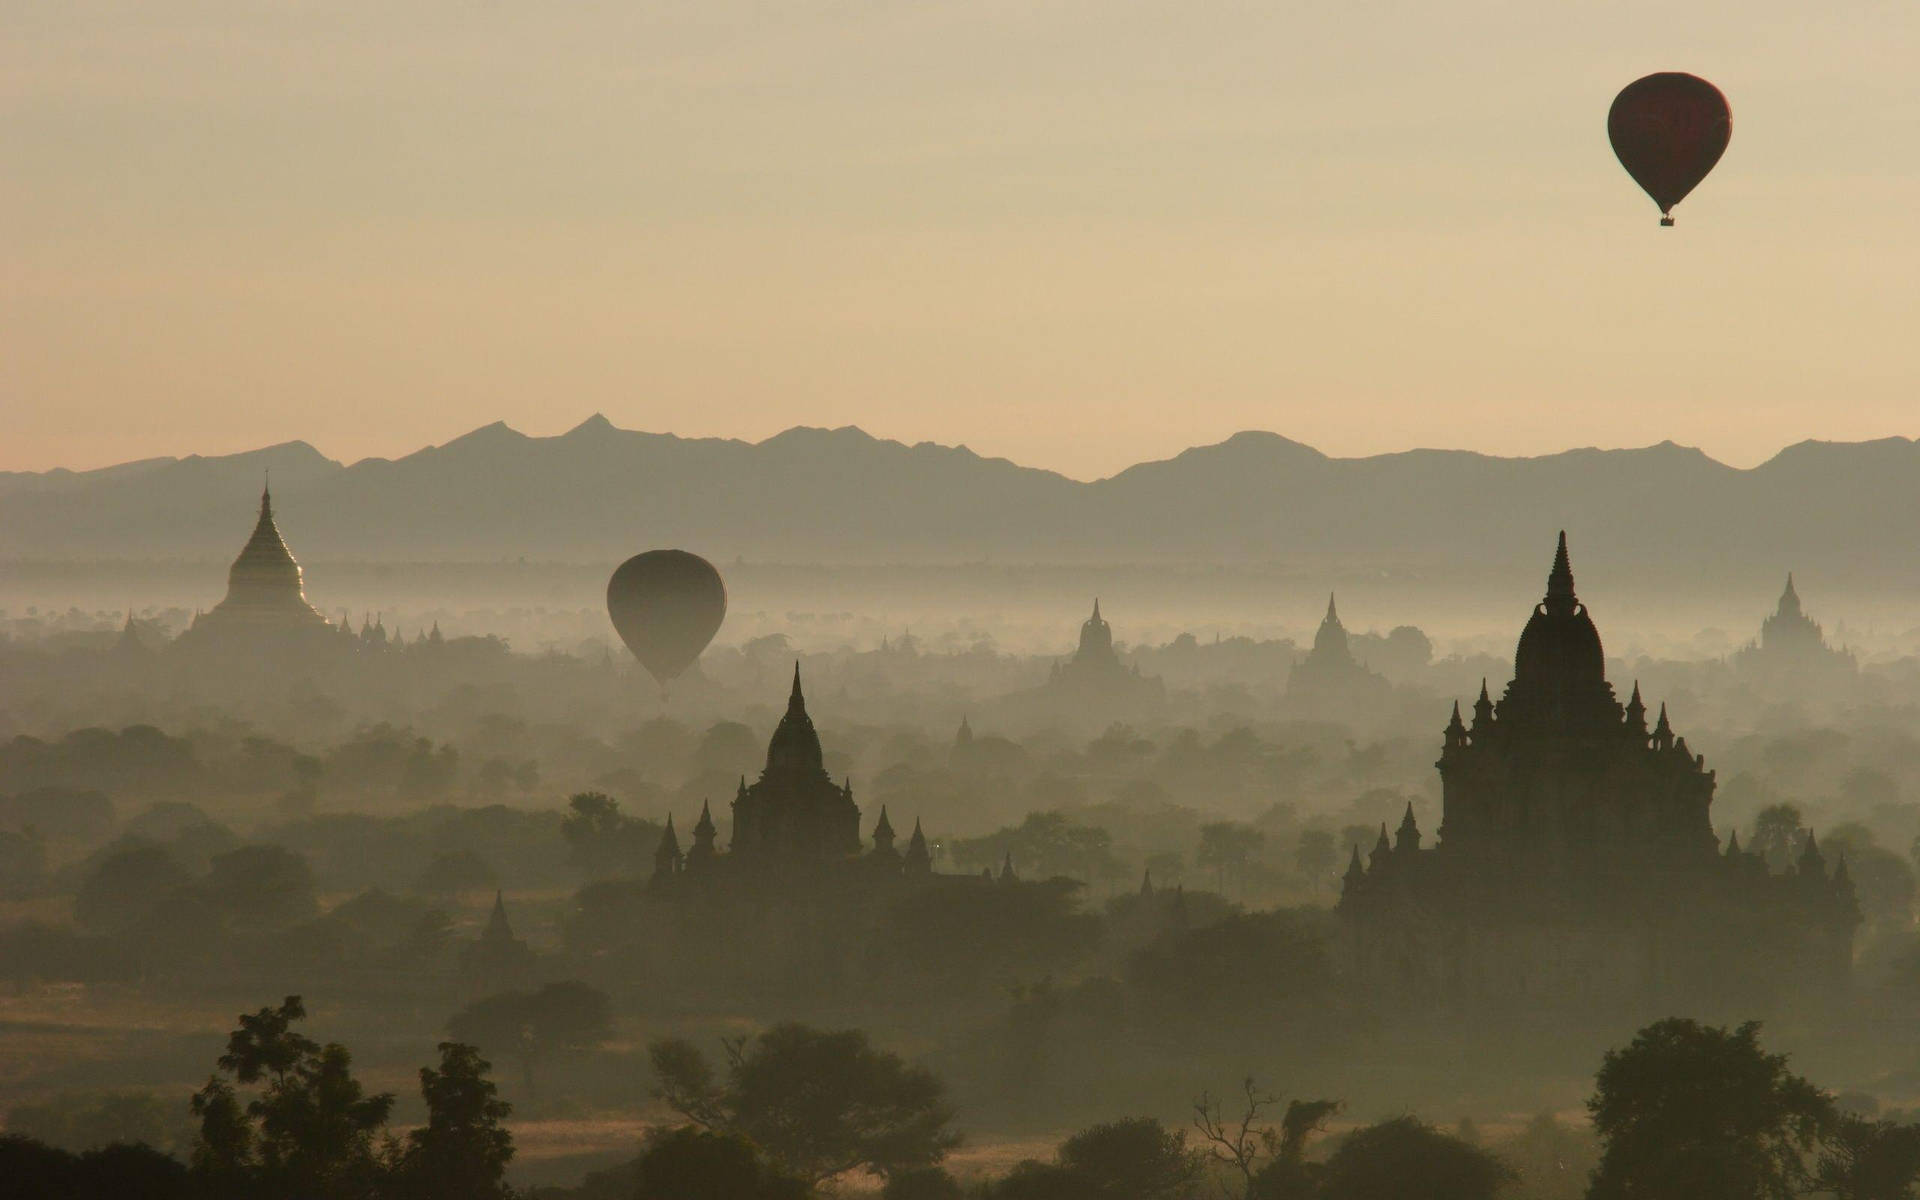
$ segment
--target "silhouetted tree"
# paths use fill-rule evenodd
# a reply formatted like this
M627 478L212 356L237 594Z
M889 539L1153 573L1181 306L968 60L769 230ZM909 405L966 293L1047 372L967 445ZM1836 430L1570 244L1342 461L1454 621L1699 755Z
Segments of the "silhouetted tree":
M1267 1020L1276 1006L1310 1007L1321 1001L1332 981L1326 934L1318 925L1325 913L1280 911L1233 915L1203 928L1170 930L1129 959L1125 978L1167 1017L1187 1021L1202 1019L1244 1021L1257 1016Z
M136 843L107 854L84 879L74 899L74 913L84 927L97 931L114 931L131 927L146 918L164 899L188 885L188 874L168 851L154 844Z
M1201 1156L1186 1145L1185 1132L1168 1128L1155 1118L1140 1117L1099 1124L1072 1135L1061 1144L1058 1153L1059 1165L1093 1186L1093 1194L1118 1200L1175 1200L1188 1194L1200 1171Z
M510 1194L503 1181L505 1169L514 1152L511 1134L502 1126L512 1107L498 1098L496 1085L486 1076L491 1067L473 1046L447 1041L438 1047L441 1056L440 1069L421 1068L421 1090L428 1109L427 1124L410 1132L398 1166L400 1191L410 1200L501 1200Z
M407 796L413 798L431 798L443 794L453 783L458 771L458 752L452 745L442 745L436 750L428 738L415 738L409 748L401 776L401 791Z
M178 1103L144 1091L83 1094L61 1094L40 1102L15 1104L6 1116L6 1129L74 1153L116 1144L144 1144L163 1151L186 1148L191 1143L191 1130Z
M1591 1200L1634 1200L1689 1197L1693 1200L1779 1200L1799 1194L1809 1180L1805 1157L1837 1119L1827 1095L1787 1069L1785 1056L1764 1054L1758 1043L1759 1023L1750 1021L1731 1031L1673 1017L1642 1029L1628 1046L1607 1052L1588 1107L1604 1150L1588 1194Z
M965 1192L957 1180L944 1169L936 1166L908 1168L898 1172L888 1179L881 1192L881 1200L964 1200Z
M777 1165L813 1184L859 1168L885 1177L908 1168L936 1164L959 1140L947 1127L951 1117L940 1081L925 1069L911 1066L894 1054L871 1048L864 1032L828 1032L790 1023L774 1026L757 1037L724 1041L727 1069L723 1084L704 1055L682 1039L653 1042L649 1053L659 1085L656 1095L696 1127L743 1136L764 1150Z
M1265 844L1265 835L1251 826L1235 822L1217 822L1201 826L1199 846L1195 855L1196 866L1214 869L1216 876L1216 887L1224 893L1230 878L1243 893L1246 873L1253 858Z
M318 910L313 873L303 857L279 845L247 845L212 857L208 878L199 886L204 897L214 909L240 926L256 928L278 928L313 917Z
M0 1135L0 1192L10 1200L187 1200L204 1196L184 1165L148 1146L118 1144L76 1155L18 1135Z
M1591 1174L1599 1158L1598 1144L1589 1128L1566 1125L1551 1114L1541 1114L1530 1121L1517 1133L1496 1145L1496 1152L1516 1171L1520 1186L1531 1200L1577 1200L1585 1195Z
M1108 1200L1091 1180L1072 1170L1056 1163L1026 1160L1017 1164L1000 1180L986 1191L992 1200Z
M264 1086L243 1108L233 1087L216 1076L193 1097L192 1108L202 1125L193 1155L196 1171L215 1195L272 1195L290 1200L342 1200L369 1194L383 1170L375 1151L374 1136L385 1123L394 1101L391 1094L368 1095L351 1073L351 1055L338 1043L321 1045L293 1031L292 1024L306 1015L299 997L293 995L278 1006L243 1015L218 1066L240 1084Z
M1357 1130L1343 1138L1325 1164L1320 1191L1323 1200L1490 1200L1514 1175L1497 1157L1410 1117L1400 1117Z
M600 879L642 875L649 867L660 829L651 823L630 818L620 812L618 801L604 793L584 792L569 797L569 813L562 823L562 834L568 844L570 862L591 878Z
M1339 862L1339 851L1334 834L1327 830L1312 828L1301 832L1296 849L1295 865L1315 889L1319 888Z
M30 827L23 830L0 830L0 898L19 899L42 894L48 886L48 861L46 839L37 828Z
M1274 1200L1311 1195L1316 1172L1305 1162L1306 1143L1340 1107L1338 1101L1292 1101L1286 1107L1279 1128L1265 1122L1264 1117L1279 1099L1261 1090L1251 1076L1243 1081L1240 1117L1228 1117L1222 1104L1204 1092L1195 1102L1194 1124L1203 1139L1203 1154L1241 1176L1240 1195Z
M1793 862L1804 840L1805 832L1801 811L1790 803L1777 803L1762 809L1757 816L1747 849L1762 856L1773 870L1782 870Z
M803 1200L811 1192L805 1182L786 1175L764 1161L752 1143L736 1135L689 1127L656 1132L638 1163L636 1200Z
M1920 1126L1848 1116L1837 1119L1824 1137L1813 1175L1814 1190L1840 1200L1911 1200L1920 1193Z
M549 983L535 992L508 992L478 1000L448 1020L448 1030L457 1041L515 1057L521 1063L523 1080L530 1094L534 1091L534 1065L558 1054L582 1052L598 1046L612 1033L611 1006L605 994L578 980Z

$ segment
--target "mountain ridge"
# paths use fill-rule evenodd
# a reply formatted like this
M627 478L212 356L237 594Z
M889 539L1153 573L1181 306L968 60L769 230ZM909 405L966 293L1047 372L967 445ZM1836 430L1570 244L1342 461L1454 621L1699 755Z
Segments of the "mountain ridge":
M1542 456L1510 457L1427 447L1342 459L1270 431L1249 430L1084 482L959 446L878 438L855 426L793 426L758 442L620 429L597 412L563 433L535 438L496 421L393 459L334 460L300 440L229 455L147 459L90 470L0 473L0 559L219 556L233 552L251 522L255 486L271 470L281 526L298 553L317 558L603 561L647 546L676 544L765 561L1336 561L1416 564L1536 555L1543 529L1576 528L1584 562L1630 559L1709 573L1754 557L1807 569L1847 563L1843 533L1884 542L1876 566L1902 574L1920 561L1920 533L1898 517L1920 506L1920 445L1902 436L1852 443L1803 439L1753 467L1733 467L1670 440L1632 448L1577 447Z

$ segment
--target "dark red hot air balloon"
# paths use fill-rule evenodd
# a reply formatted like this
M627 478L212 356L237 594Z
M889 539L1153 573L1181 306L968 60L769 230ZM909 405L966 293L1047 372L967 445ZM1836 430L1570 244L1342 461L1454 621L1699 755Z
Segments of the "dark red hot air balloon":
M626 561L611 575L607 591L608 612L617 631L637 660L664 686L693 665L723 623L727 601L725 586L717 570L702 557L680 549L647 551Z
M1731 138L1731 113L1725 97L1713 84L1687 73L1661 72L1634 81L1617 95L1608 114L1608 133L1614 152L1627 171L1661 208L1663 226L1674 225L1670 210L1694 189L1719 161Z

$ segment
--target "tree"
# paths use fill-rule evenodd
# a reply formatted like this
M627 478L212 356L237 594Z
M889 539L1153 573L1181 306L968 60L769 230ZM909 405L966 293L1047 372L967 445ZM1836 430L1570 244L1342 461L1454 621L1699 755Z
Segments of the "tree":
M1237 913L1201 928L1170 930L1128 959L1125 980L1165 1016L1188 1022L1207 1019L1228 1023L1270 1019L1276 1007L1302 1010L1319 1003L1333 981L1328 934L1321 926L1326 913L1280 910L1256 913Z
M561 1054L581 1052L599 1046L612 1032L611 1004L605 994L580 981L550 982L535 992L508 992L478 1000L448 1020L448 1030L456 1041L480 1047L492 1052L512 1054L521 1064L523 1081L530 1094L534 1089L534 1064Z
M395 1098L387 1093L368 1095L352 1074L350 1052L336 1042L321 1045L291 1029L306 1014L299 996L290 996L279 1006L243 1015L217 1065L240 1085L265 1085L243 1108L233 1086L215 1075L193 1098L192 1110L202 1123L193 1154L195 1170L216 1194L269 1194L289 1200L343 1200L368 1194L381 1172L373 1137L384 1126Z
M992 1200L1107 1200L1091 1181L1074 1171L1058 1164L1024 1159L987 1191Z
M1169 1129L1155 1118L1139 1117L1098 1124L1069 1137L1058 1148L1059 1165L1093 1186L1093 1194L1118 1200L1175 1200L1188 1194L1200 1170L1200 1155L1187 1147L1184 1131Z
M204 1193L196 1188L185 1166L159 1151L142 1145L114 1145L76 1155L20 1135L0 1135L0 1184L9 1200L200 1200Z
M1750 1021L1731 1031L1673 1017L1642 1029L1628 1046L1606 1053L1588 1108L1604 1148L1588 1194L1590 1200L1642 1200L1684 1196L1693 1200L1779 1200L1799 1194L1809 1178L1804 1158L1837 1119L1829 1096L1786 1069L1785 1056L1764 1054L1758 1043L1759 1023Z
M1517 1133L1498 1144L1495 1151L1516 1171L1520 1187L1532 1200L1577 1200L1585 1194L1592 1171L1598 1160L1597 1142L1588 1128L1565 1125L1550 1113L1537 1116Z
M6 1129L70 1152L80 1152L117 1143L147 1145L163 1151L185 1148L191 1141L191 1129L184 1125L177 1100L165 1100L149 1092L115 1092L107 1093L65 1093L37 1103L15 1105L6 1116Z
M1286 1107L1279 1128L1263 1123L1264 1113L1278 1102L1278 1098L1260 1090L1253 1077L1243 1080L1243 1102L1239 1118L1228 1118L1222 1105L1204 1092L1195 1102L1194 1124L1202 1139L1204 1154L1242 1177L1241 1196L1278 1200L1312 1195L1313 1172L1304 1158L1307 1142L1341 1106L1336 1100L1292 1101Z
M569 797L569 813L562 821L562 834L568 844L570 863L594 880L640 875L649 868L660 830L651 823L628 817L620 812L618 801L604 793L584 792Z
M1217 889L1224 893L1230 877L1243 892L1245 875L1253 857L1265 845L1265 835L1251 826L1235 822L1217 822L1201 826L1199 846L1195 856L1196 866L1215 869Z
M1824 1140L1814 1173L1815 1189L1838 1200L1912 1200L1920 1191L1920 1126L1848 1116L1838 1119Z
M1008 827L982 837L955 840L950 848L955 861L968 869L997 868L1010 854L1019 874L1031 882L1061 876L1088 882L1119 877L1124 873L1112 850L1112 833L1105 828L1074 823L1065 813L1055 810L1030 812L1018 826Z
M784 1174L763 1161L752 1143L737 1135L692 1127L655 1131L638 1163L638 1184L634 1200L803 1200L811 1192L805 1182Z
M405 1196L419 1200L502 1200L509 1195L502 1179L514 1151L511 1134L500 1124L511 1113L511 1106L498 1098L498 1088L487 1076L491 1066L473 1045L445 1041L439 1045L440 1069L420 1069L421 1089L429 1113L426 1125L409 1132L399 1171Z
M957 1180L944 1169L936 1166L905 1169L889 1178L881 1192L881 1200L964 1200L965 1192Z
M1805 831L1801 811L1791 803L1777 803L1762 809L1757 816L1748 847L1749 852L1758 854L1776 871L1784 869L1792 863L1804 841Z
M75 896L74 911L81 924L92 931L111 932L131 928L151 913L162 901L187 885L190 877L170 853L157 845L142 842L129 845L106 855L85 878Z
M936 1164L959 1140L947 1127L952 1115L939 1080L925 1069L911 1066L894 1054L872 1048L863 1032L830 1032L786 1022L755 1037L725 1040L726 1078L722 1084L704 1054L682 1039L667 1039L650 1045L650 1057L659 1084L656 1095L697 1128L741 1136L762 1148L776 1165L813 1185L849 1171L860 1170L887 1177L905 1169Z
M1360 1129L1344 1137L1325 1163L1320 1194L1323 1200L1490 1200L1514 1175L1497 1157L1410 1117L1400 1117Z
M1314 828L1305 830L1300 834L1295 856L1296 866L1316 890L1322 885L1331 871L1339 864L1339 853L1335 836L1331 831Z
M401 774L400 791L409 798L429 798L443 794L451 785L458 771L458 752L452 745L443 745L436 751L431 741L425 738L415 738L409 750Z
M318 910L313 873L304 857L279 845L264 844L243 846L211 858L209 874L200 887L208 902L229 919L243 926L265 929L280 928L313 917Z

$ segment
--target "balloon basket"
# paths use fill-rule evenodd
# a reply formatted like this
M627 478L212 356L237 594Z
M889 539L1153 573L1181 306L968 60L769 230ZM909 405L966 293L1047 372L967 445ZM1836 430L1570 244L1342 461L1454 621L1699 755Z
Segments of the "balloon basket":
M1675 224L1675 219L1671 216L1662 216L1660 223L1662 227L1673 227Z

